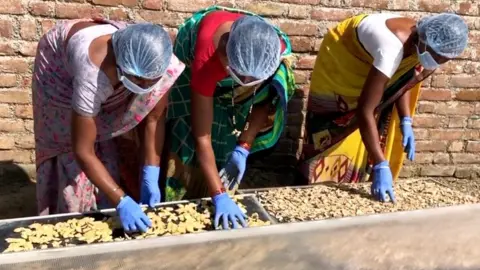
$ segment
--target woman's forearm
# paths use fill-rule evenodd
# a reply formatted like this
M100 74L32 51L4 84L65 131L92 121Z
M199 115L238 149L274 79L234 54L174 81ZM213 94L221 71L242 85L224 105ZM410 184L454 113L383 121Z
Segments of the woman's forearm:
M78 163L83 172L85 173L88 178L97 188L104 193L107 197L114 205L118 205L121 199L125 194L123 190L119 187L112 177L103 164L93 152L89 151L90 152L85 151L85 152L76 153L75 156Z
M379 135L375 119L373 112L369 113L361 112L358 115L359 127L362 139L368 152L373 158L374 164L377 164L385 160L385 158L382 149L381 150Z
M397 109L400 120L401 119L405 117L410 117L410 101L411 93L410 91L406 91L396 102L395 105Z
M267 123L271 108L271 103L268 103L256 106L252 109L252 113L248 116L246 127L243 131L239 138L240 141L245 142L251 145L254 141L258 133L264 128Z
M205 138L201 138L196 140L196 150L197 160L202 171L205 177L209 191L211 195L220 190L223 186L219 176L214 153L213 148L211 142L211 138Z
M160 119L146 119L142 127L143 131L141 137L142 138L141 145L144 158L143 163L144 165L159 166L161 161L161 155L163 148L164 141L165 135L165 118L161 117Z

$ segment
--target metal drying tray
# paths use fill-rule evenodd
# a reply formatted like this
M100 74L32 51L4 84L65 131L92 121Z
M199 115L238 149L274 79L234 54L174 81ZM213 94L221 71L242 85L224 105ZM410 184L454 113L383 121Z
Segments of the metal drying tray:
M15 233L14 229L21 227L27 227L33 223L48 224L54 224L60 222L64 222L70 219L78 219L88 217L94 218L97 221L104 221L109 218L117 216L115 209L105 209L100 211L81 213L57 214L58 215L39 216L23 218L0 220L0 252L2 252L10 245L4 240L7 238L19 238L21 233ZM251 194L242 194L234 196L246 207L248 214L258 213L260 221L269 221L273 224L277 223L276 219L270 216L264 208L260 204L255 195ZM163 203L157 204L153 210L153 211L168 207L176 208L176 205L181 204L195 203L200 206L203 201L207 201L209 206L211 203L211 198L201 198L203 199L191 200L186 200ZM114 238L117 238L125 236L124 228L114 228L112 234ZM87 245L87 242L78 241L73 239L69 239L69 244L80 245ZM62 239L62 244L65 244L66 239ZM95 242L88 245L99 244ZM53 248L50 244L48 248Z

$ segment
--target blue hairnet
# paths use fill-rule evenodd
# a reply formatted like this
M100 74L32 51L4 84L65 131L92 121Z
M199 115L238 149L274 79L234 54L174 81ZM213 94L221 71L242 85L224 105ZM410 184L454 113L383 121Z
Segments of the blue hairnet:
M421 41L425 43L438 54L445 57L452 58L458 57L463 52L467 45L468 39L468 28L464 20L458 15L451 13L444 13L422 18L417 24L417 29Z
M147 79L155 79L163 75L169 64L173 53L172 43L169 34L159 25L148 23L140 23L131 25L123 29L116 31L112 36L112 42L117 64L121 69L125 73Z
M226 49L229 65L238 75L253 77L257 79L266 79L274 74L280 63L281 51L281 42L278 33L272 25L260 18L255 16L244 16L233 23L230 33Z

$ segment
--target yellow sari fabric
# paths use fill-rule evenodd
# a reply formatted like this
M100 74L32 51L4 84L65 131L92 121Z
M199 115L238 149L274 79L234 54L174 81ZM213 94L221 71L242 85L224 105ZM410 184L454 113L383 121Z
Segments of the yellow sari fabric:
M309 114L317 115L314 122L310 121L307 126L317 125L321 115L338 114L344 114L350 117L354 114L364 84L373 62L373 58L363 47L358 39L356 30L361 21L368 15L363 14L352 17L341 22L335 27L329 30L325 36L317 56L311 82L308 109ZM327 181L344 182L355 182L365 180L368 175L367 164L368 156L357 127L349 136L312 157L305 154L300 168L301 172L308 178L310 184ZM386 157L389 161L395 178L399 175L403 163L404 155L401 143L402 136L399 129L397 112L394 108L390 116L386 136L382 136ZM417 55L412 55L403 60L387 86L387 90L401 89L398 84L391 86L402 79L401 85L405 86L410 80L404 76L419 64ZM315 150L324 149L336 134L328 129L309 131L307 127L308 144L305 146ZM411 86L411 111L413 116L419 93L420 84ZM341 118L334 121L337 126L341 126L349 121Z

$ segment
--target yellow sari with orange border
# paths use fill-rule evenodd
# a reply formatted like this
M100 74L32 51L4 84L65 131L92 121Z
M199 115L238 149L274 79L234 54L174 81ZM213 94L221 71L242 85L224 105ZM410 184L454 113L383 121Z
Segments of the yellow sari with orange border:
M306 138L302 156L302 160L299 168L301 172L308 180L309 184L328 181L341 182L356 182L368 180L371 164L360 134L355 113L362 89L373 62L373 58L363 47L358 38L356 29L362 20L369 15L361 14L347 19L341 22L335 27L329 30L325 36L317 56L311 82L306 127ZM403 59L398 69L389 82L376 112L381 143L386 157L389 161L395 180L399 175L405 155L401 144L402 136L399 127L399 118L394 104L406 91L411 90L410 110L413 117L420 91L421 81L420 77L421 67L416 54Z

